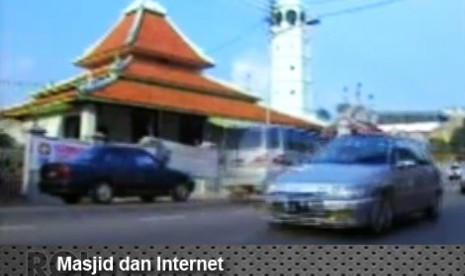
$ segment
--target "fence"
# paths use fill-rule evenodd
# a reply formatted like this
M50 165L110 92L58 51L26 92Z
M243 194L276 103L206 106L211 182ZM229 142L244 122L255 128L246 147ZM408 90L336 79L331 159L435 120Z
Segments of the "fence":
M24 153L24 148L0 148L0 202L4 203L15 199L19 197L21 193L22 182Z

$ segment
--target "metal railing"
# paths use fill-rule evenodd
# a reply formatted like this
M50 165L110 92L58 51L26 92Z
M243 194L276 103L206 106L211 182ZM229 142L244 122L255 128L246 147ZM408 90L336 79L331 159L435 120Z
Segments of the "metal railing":
M23 170L24 148L0 148L0 203L11 201L16 199L20 197L22 185Z

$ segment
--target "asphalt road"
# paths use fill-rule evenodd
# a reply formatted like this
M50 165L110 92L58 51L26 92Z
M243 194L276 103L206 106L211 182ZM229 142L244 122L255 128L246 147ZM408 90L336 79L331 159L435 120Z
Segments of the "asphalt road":
M282 229L272 229L262 220L260 210L255 204L235 204L220 202L195 202L180 204L164 203L142 204L137 203L106 206L84 205L70 207L62 205L11 207L0 207L0 244L11 245L100 245L129 244L133 245L162 244L178 245L183 244L251 244L255 245L264 244L436 244L465 244L465 197L457 191L449 190L446 194L442 216L436 223L419 218L412 218L398 223L392 232L380 237L370 236L360 230L342 231L321 230L305 227L294 227Z

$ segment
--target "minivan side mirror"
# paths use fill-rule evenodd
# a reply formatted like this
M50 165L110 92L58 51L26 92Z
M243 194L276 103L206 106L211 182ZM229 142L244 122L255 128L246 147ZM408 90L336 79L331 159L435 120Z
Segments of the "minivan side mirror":
M395 165L397 169L398 168L401 169L406 168L413 167L418 164L413 160L401 160L397 161Z

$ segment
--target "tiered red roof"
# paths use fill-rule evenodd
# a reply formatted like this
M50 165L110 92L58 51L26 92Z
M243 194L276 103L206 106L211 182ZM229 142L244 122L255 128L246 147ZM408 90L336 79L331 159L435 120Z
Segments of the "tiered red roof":
M257 104L258 99L233 86L204 75L201 70L213 66L213 62L194 46L167 17L164 10L156 2L140 0L134 4L127 10L114 28L93 47L77 60L76 64L86 69L85 74L41 92L29 103L6 111L7 116L21 118L30 116L33 110L60 101L72 104L81 101L104 101L110 103L138 106L213 116L254 121L264 121L266 117L266 110ZM272 123L312 128L318 128L305 121L272 111L270 115Z

